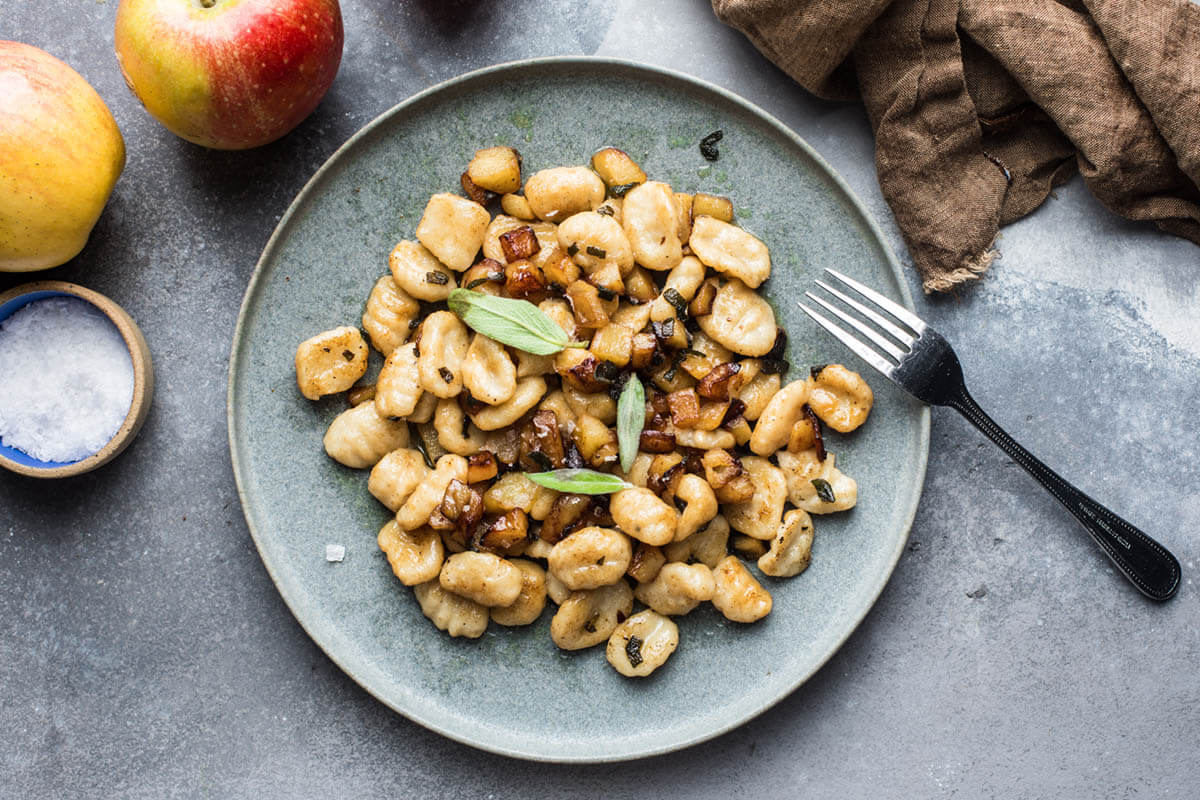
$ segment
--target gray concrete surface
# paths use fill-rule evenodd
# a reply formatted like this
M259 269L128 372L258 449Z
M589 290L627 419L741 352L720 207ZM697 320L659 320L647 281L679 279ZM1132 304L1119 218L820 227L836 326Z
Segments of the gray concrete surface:
M798 131L840 171L876 216L903 260L904 249L875 183L870 132L858 107L823 103L805 95L734 32L717 24L704 0L624 0L542 3L361 0L343 3L347 36L342 72L321 108L292 135L257 152L209 153L175 138L146 115L123 85L111 48L116 0L42 0L4 3L0 36L44 47L82 71L110 105L126 137L130 160L109 207L82 256L44 276L78 281L111 295L139 320L154 352L159 380L153 411L140 439L119 460L89 477L51 484L0 473L0 798L163 797L815 797L1195 798L1200 778L1200 606L1194 585L1199 519L1200 248L1110 215L1074 180L1036 214L1003 232L1001 259L984 282L952 297L918 299L919 311L957 344L975 395L996 419L1083 488L1146 528L1178 554L1186 573L1178 598L1163 607L1143 601L1114 571L1064 512L1013 464L952 413L935 412L928 478L907 553L863 626L816 677L764 716L721 738L674 755L619 766L559 767L512 761L457 745L392 713L347 679L309 640L285 608L261 564L241 518L227 452L224 407L227 356L240 298L258 254L290 199L331 152L361 125L416 90L469 69L526 56L595 53L665 65L715 82L759 104ZM0 275L0 291L24 279Z

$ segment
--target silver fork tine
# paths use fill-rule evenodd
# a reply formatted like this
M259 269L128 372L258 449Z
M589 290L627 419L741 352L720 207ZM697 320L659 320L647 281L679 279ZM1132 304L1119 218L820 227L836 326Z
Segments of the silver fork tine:
M817 279L816 284L874 323L903 345L910 348L914 341L913 337L876 312L822 281Z
M799 307L818 324L838 339L865 361L890 379L894 373L895 366L859 340L819 313L799 302Z
M826 271L876 304L895 318L908 326L919 335L925 331L926 325L921 319L898 304L856 281L830 268L826 268Z
M894 358L898 363L907 354L877 332L822 298L810 292L805 292L806 296L820 305L874 343L878 348Z

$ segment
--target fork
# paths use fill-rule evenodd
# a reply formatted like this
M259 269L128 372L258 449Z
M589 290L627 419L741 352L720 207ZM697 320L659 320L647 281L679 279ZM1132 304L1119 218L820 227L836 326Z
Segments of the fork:
M874 328L810 291L806 296L865 338L859 338L804 303L799 304L804 312L856 354L911 395L928 404L951 407L960 413L1029 473L1072 514L1129 581L1151 600L1164 601L1170 599L1178 588L1181 572L1178 560L1157 541L1074 487L1021 446L985 413L968 393L958 358L948 342L913 313L862 284L834 270L825 271L873 305L869 306L819 279L816 284L875 326ZM878 312L885 312L894 322Z

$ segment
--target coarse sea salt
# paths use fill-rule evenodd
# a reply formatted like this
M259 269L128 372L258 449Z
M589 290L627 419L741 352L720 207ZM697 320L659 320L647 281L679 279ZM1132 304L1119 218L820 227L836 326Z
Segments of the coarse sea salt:
M133 367L127 346L115 325L103 313L82 299L66 297L53 297L31 302L0 322L0 441L41 461L70 462L81 460L102 448L117 433L131 406L134 383Z

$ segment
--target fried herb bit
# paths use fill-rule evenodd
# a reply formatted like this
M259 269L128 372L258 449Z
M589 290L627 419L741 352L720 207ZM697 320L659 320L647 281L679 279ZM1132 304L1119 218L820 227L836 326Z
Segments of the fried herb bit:
M631 666L636 667L640 665L643 661L641 650L644 641L639 637L635 636L630 636L627 642L625 650Z
M565 442L563 462L564 467L576 469L585 468L586 464L577 446L574 441Z
M465 288L469 290L474 290L479 286L491 282L490 277L482 277L471 281L467 284Z
M787 334L781 327L777 327L777 336L770 351L762 359L762 368L764 372L784 375L790 368L790 364L785 358L787 347Z
M716 144L723 138L723 130L716 130L704 137L701 141L699 147L701 155L708 161L716 161L719 157L719 151Z
M824 369L830 365L826 364L823 364L810 367L810 375L813 380L817 380Z
M673 337L675 329L675 320L672 318L661 322L651 322L651 328L655 336L660 340L667 340Z
M612 362L600 360L595 366L594 373L594 377L598 380L611 383L615 381L619 376L620 368Z
M448 384L453 383L454 377L452 371L445 367L438 367L438 375Z
M531 460L543 471L549 471L553 469L553 464L549 457L543 452L539 450L531 450L526 456Z
M614 211L612 207L607 205L602 205L596 209L596 213L606 216L610 216L610 217L614 215Z
M762 371L771 374L777 373L782 375L787 373L790 368L790 363L783 359L776 359L764 358L761 362Z
M427 448L423 440L420 436L418 436L413 438L412 442L414 446L422 456L426 466L430 469L435 469L436 465Z
M777 326L775 339L770 350L764 357L768 359L783 359L786 353L788 339L786 331L781 327Z
M621 198L633 188L638 185L638 182L632 182L611 187L611 194L615 197Z
M825 461L827 454L824 445L822 432L819 419L815 413L806 402L802 407L802 413L809 423L812 431L812 435L817 458L820 463Z
M832 503L836 502L836 496L830 483L826 480L822 478L815 478L810 481L817 491L817 495L823 502Z
M436 271L428 271L425 277L427 283L439 285L444 285L448 284L449 280L448 276L444 273Z
M568 246L566 251L569 256L573 256L577 255L579 251L579 247L576 243L572 243L572 244Z
M667 287L663 293L663 297L675 310L679 318L684 320L688 315L688 303L676 289L672 287Z
M612 290L601 286L596 286L597 293L602 300L608 301L612 300L616 297L616 293Z
M663 373L663 378L668 382L673 381L683 360L687 357L686 351L678 351L673 354L670 367ZM667 320L668 323L673 323L674 320ZM673 325L670 331L673 332Z
M606 250L590 245L586 246L586 253L594 257L604 259L607 255Z

